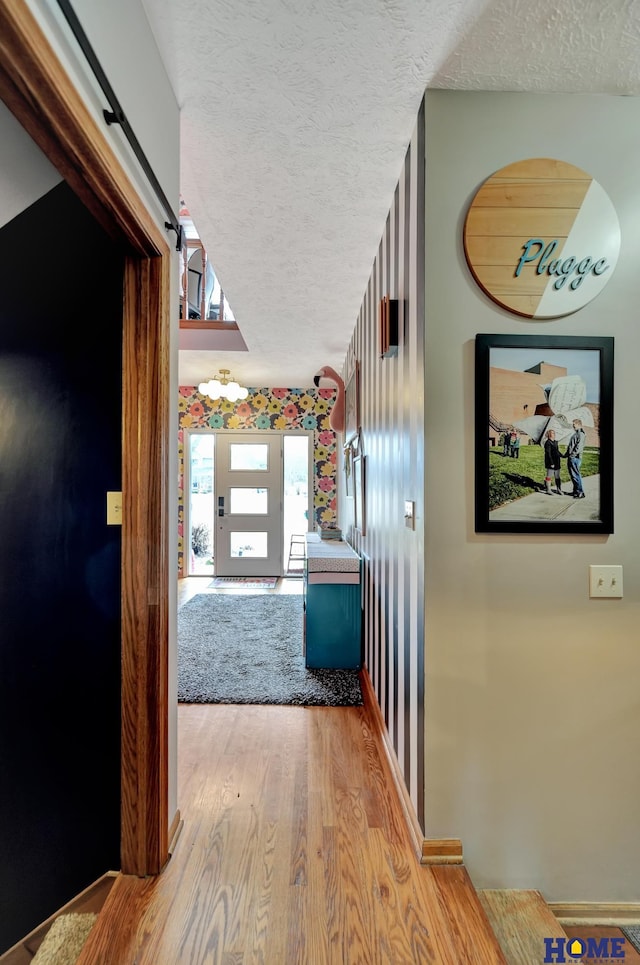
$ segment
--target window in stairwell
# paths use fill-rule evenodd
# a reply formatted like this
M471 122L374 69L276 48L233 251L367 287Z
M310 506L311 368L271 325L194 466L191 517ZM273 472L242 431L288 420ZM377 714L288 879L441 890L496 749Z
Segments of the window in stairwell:
M180 319L190 321L220 321L234 323L235 317L208 256L191 216L183 201L181 201L180 212L180 221L183 231L183 245L180 272Z

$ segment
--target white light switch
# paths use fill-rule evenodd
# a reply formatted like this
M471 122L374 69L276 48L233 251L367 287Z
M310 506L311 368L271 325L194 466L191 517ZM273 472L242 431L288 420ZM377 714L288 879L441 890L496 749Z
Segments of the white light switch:
M590 586L590 597L595 598L621 598L623 595L623 569L621 565L591 565L589 568Z
M414 529L415 525L415 501L405 501L404 506L404 514L405 526L409 528Z

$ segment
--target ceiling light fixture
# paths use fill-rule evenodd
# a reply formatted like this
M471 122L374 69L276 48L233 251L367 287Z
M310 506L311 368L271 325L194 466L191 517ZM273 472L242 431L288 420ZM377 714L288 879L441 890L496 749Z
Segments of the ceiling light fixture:
M219 376L199 384L198 389L199 393L215 401L221 398L225 398L232 402L247 398L248 394L248 389L242 386L236 381L229 378L230 374L230 370L222 368L219 372Z

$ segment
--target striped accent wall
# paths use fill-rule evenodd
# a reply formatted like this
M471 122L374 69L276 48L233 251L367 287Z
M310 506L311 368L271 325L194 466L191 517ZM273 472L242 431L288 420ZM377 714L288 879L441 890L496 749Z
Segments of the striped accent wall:
M363 559L363 596L364 658L416 816L424 832L424 342L425 252L424 247L425 155L424 113L421 107L370 277L344 367L345 383L357 360L360 368L360 448L366 459L366 534L353 527L353 498L347 498L342 484L339 512L341 526ZM386 294L399 301L399 346L397 357L380 358L378 338L378 304ZM404 526L404 500L415 502L415 530Z

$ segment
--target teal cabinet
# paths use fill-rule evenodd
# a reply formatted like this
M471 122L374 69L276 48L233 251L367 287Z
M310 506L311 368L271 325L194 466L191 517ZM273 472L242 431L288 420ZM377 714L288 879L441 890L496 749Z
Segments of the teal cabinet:
M314 669L359 669L362 664L361 641L361 600L360 559L350 546L342 541L322 541L313 534L308 534L304 581L304 642L306 667ZM324 546L325 542L333 545Z

